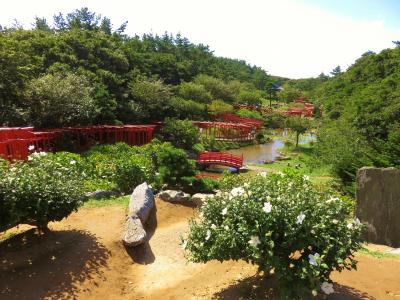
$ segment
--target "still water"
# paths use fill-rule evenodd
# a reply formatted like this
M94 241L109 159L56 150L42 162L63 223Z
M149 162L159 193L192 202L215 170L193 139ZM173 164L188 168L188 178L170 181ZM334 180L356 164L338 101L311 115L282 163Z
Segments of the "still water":
M251 163L256 164L262 164L266 161L274 161L278 155L278 150L284 146L284 141L277 139L272 141L265 144L253 145L248 146L237 149L229 150L225 151L239 156L243 155L244 163L245 164Z

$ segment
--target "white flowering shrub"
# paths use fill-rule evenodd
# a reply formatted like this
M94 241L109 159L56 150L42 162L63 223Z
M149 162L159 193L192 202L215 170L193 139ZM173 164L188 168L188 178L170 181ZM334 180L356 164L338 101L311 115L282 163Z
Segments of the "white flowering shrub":
M78 208L82 204L85 199L83 185L83 179L81 175L81 160L79 155L67 153L60 153L54 154L42 152L30 154L27 162L17 162L2 168L0 182L0 230L10 227L19 223L24 223L35 224L41 229L45 229L49 221L57 221L62 219Z
M315 189L306 176L286 173L279 174L263 174L252 177L245 183L243 176L223 181L222 185L229 189L229 183L237 183L241 181L241 185L224 191L221 196L208 200L200 210L200 219L192 219L189 224L189 234L183 241L183 246L188 252L188 258L194 262L206 262L212 260L242 260L258 265L260 271L274 272L280 285L280 293L283 298L293 299L316 294L319 289L326 293L333 293L333 286L330 282L329 276L333 270L353 269L357 266L352 254L361 247L362 226L359 221L349 218L345 203L329 192L321 192Z

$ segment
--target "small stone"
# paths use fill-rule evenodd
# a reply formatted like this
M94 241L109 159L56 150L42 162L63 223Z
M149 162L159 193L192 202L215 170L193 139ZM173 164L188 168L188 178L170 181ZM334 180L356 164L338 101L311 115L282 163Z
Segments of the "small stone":
M159 198L164 201L176 203L180 203L188 201L190 199L190 195L181 191L171 190L167 190L160 192L158 195Z
M197 193L192 196L192 201L196 206L200 207L208 200L206 199L210 199L214 197L214 195L212 194Z

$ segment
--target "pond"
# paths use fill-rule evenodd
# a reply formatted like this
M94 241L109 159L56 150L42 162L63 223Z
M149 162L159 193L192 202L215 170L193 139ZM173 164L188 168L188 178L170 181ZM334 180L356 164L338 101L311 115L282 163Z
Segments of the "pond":
M244 165L249 164L263 164L267 161L275 161L280 154L279 149L283 148L284 144L284 140L291 132L284 130L282 131L275 131L273 134L275 138L271 141L267 143L247 146L237 149L233 149L224 151L235 155L242 156L243 154ZM235 169L217 165L213 165L206 171L201 173L209 174L209 172L214 173L221 173L225 170L235 171ZM299 144L306 144L312 141L316 141L316 135L312 133L308 133L300 136ZM295 140L292 137L291 140Z

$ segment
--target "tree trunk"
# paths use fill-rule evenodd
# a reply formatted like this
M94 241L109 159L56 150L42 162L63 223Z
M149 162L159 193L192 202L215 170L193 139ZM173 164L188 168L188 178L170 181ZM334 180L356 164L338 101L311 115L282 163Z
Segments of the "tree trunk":
M298 132L296 132L296 148L298 148L299 137L300 133Z

